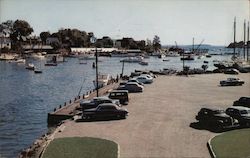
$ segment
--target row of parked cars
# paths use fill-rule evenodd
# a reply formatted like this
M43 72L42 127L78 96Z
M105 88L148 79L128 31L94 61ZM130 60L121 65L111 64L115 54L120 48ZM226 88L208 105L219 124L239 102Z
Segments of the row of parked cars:
M205 127L207 127L211 129L218 129L216 130L228 129L238 127L250 127L250 97L241 97L240 99L234 102L233 106L228 108L225 110L221 110L213 108L203 108L199 111L197 117L196 115L196 120L199 121L199 124Z
M88 119L86 120L95 119L108 119L112 118L125 119L128 115L129 114L128 110L122 107L124 105L128 105L129 99L129 92L143 92L144 88L144 84L148 84L153 83L153 78L151 75L147 74L143 74L143 75L138 76L131 79L126 82L121 82L120 86L115 90L111 91L107 96L95 97L91 100L84 100L80 102L80 106L82 111L82 119Z

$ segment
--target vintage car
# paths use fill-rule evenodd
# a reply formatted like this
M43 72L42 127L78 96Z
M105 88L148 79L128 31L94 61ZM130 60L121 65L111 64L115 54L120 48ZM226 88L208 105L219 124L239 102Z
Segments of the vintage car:
M96 108L84 110L82 114L82 118L85 119L98 119L115 118L126 118L129 112L127 110L120 107L115 104L111 103L105 103L98 105Z
M238 78L227 78L227 80L224 80L220 81L220 85L223 86L234 86L243 85L245 82L242 80Z
M128 82L135 82L139 84L140 85L144 86L145 85L141 82L140 82L135 78L128 80Z
M119 106L119 100L114 100L104 96L102 97L95 97L91 100L84 100L80 102L80 106L82 109L83 110L87 109L96 108L99 104L106 103L113 103Z
M117 90L128 90L130 92L143 92L144 88L144 87L135 82L129 82L124 85L118 87Z
M237 121L233 119L233 118L226 114L224 110L215 109L211 108L201 108L201 109L196 117L196 119L202 126L210 128L217 129L221 130L222 129L234 127L237 123Z
M142 75L135 78L135 79L144 84L154 83L153 82L153 77L149 75L145 75L147 74L143 75L145 74Z
M128 92L127 90L114 90L110 92L108 96L110 99L118 99L121 104L126 105L127 105L129 101Z
M224 72L226 74L232 74L236 75L240 73L239 72L237 69L229 68L230 69L225 69Z
M250 97L241 97L241 98L233 103L233 106L241 106L250 108Z
M230 115L232 118L233 116L233 118L238 120L240 125L244 127L247 126L245 127L250 127L250 108L239 106L232 106L234 107L230 107L226 109L226 114Z

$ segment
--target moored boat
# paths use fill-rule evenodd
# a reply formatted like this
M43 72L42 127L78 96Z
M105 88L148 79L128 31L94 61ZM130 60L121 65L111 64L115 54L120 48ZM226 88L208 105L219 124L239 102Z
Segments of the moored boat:
M35 68L34 64L30 63L28 63L28 66L27 64L26 69L30 70L34 70Z
M112 77L108 74L98 74L98 88L100 88L107 85L111 78ZM93 82L96 89L97 85L96 80L93 80Z

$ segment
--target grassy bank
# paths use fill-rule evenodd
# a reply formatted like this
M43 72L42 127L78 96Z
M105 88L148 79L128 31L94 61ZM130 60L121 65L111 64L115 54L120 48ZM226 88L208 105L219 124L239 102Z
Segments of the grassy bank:
M82 137L73 137L71 138L59 138L52 141L47 148L44 153L42 158L80 158L78 157L85 158L100 158L98 157L107 158L117 158L118 156L118 145L114 142L107 140L95 138L86 137L80 138Z
M239 130L236 130L228 132L225 133L215 137L211 140L212 150L213 148L215 155L218 157L216 158L228 157L226 158L233 157L246 157L250 156L250 149L249 151L250 143L250 129L243 129Z

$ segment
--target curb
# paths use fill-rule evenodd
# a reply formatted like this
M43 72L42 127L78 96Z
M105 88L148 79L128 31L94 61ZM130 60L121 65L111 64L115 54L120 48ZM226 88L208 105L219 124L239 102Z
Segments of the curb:
M211 143L211 140L215 137L211 138L210 138L207 143L207 146L210 154L212 158L216 158L216 155L213 150Z
M117 142L118 147L117 152L117 158L120 158L120 146Z

